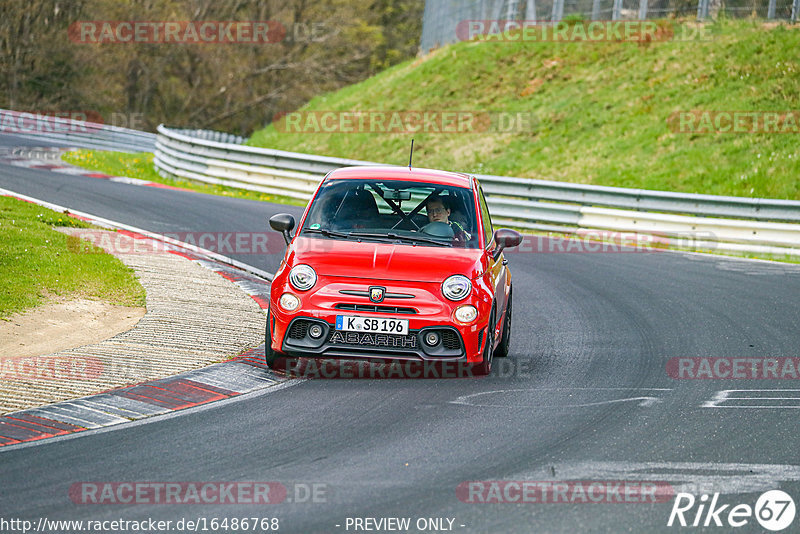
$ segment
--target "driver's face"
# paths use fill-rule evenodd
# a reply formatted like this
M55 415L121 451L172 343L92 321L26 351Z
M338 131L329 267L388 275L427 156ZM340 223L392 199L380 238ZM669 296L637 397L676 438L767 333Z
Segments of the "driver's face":
M445 209L441 201L432 201L427 206L427 212L428 218L430 222L442 222L447 223L450 213L450 209Z

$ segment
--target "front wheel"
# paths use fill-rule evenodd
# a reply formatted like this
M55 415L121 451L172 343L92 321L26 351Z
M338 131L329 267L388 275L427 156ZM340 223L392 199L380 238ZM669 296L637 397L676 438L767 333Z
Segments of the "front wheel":
M488 375L491 371L493 352L492 348L493 344L494 322L494 310L488 324L486 342L481 362L473 367L476 375Z
M277 360L284 355L272 349L272 343L270 327L271 325L271 316L268 308L265 335L265 343L264 352L266 365L271 369L275 369Z
M512 291L509 291L509 295L506 310L503 329L500 342L494 354L494 357L506 357L509 355L512 317Z

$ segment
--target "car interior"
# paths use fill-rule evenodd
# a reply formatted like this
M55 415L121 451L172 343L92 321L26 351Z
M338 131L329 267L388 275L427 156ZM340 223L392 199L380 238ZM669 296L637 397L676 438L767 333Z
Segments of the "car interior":
M398 232L421 234L432 238L453 239L453 232L443 222L441 227L430 223L426 210L426 203L430 197L439 196L451 209L449 221L459 223L477 241L476 223L471 193L468 189L442 186L433 184L414 184L404 187L382 182L363 181L357 184L351 182L334 184L320 191L316 202L309 213L306 228L320 228L340 232L370 232L377 233Z

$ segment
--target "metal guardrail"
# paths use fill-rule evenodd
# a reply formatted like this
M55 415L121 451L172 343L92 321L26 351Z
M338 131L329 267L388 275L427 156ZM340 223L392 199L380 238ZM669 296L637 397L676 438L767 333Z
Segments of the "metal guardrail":
M521 178L513 178L488 175L478 175L485 193L495 195L519 197L529 199L576 203L584 205L595 205L637 210L689 214L700 216L709 216L793 222L800 222L800 202L796 201L678 193L673 192L600 186Z
M155 146L156 134L85 121L77 121L50 115L0 109L0 133L12 135L49 144L57 144L63 147L72 147L129 152L154 152Z
M780 247L776 252L800 253L800 223L800 201L732 197L620 188L478 174L496 223L543 231L573 232L583 228L654 234L684 239L688 236L702 236L703 242L720 242L737 243L737 249L766 251L770 247ZM267 149L222 142L223 137L206 134L196 137L186 130L176 130L159 125L154 162L159 172L184 178L308 200L326 172L345 166L377 165L377 163Z
M572 233L590 229L657 235L705 243L725 243L728 249L800 254L800 201L740 198L608 187L478 174L496 223L529 229ZM345 166L379 165L373 162L312 155L246 146L242 137L206 130L171 129L160 124L157 135L106 125L0 109L0 132L58 145L122 151L154 151L154 164L160 173L201 181L307 200L327 172Z

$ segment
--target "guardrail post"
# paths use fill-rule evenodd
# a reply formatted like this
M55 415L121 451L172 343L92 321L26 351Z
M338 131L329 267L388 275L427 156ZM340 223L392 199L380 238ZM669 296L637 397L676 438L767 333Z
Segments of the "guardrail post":
M553 6L552 17L552 21L555 22L561 21L563 17L564 0L554 0Z
M536 11L536 4L535 0L527 0L525 15L526 20L533 21L537 20Z
M518 0L509 0L507 5L507 9L505 17L506 20L518 20L518 8L519 10Z
M621 18L622 0L614 0L612 11L612 20L618 20Z
M591 16L592 20L598 20L600 15L600 0L593 0L592 9L592 14Z
M698 6L698 10L697 19L701 21L705 20L708 16L709 4L709 0L699 0Z

